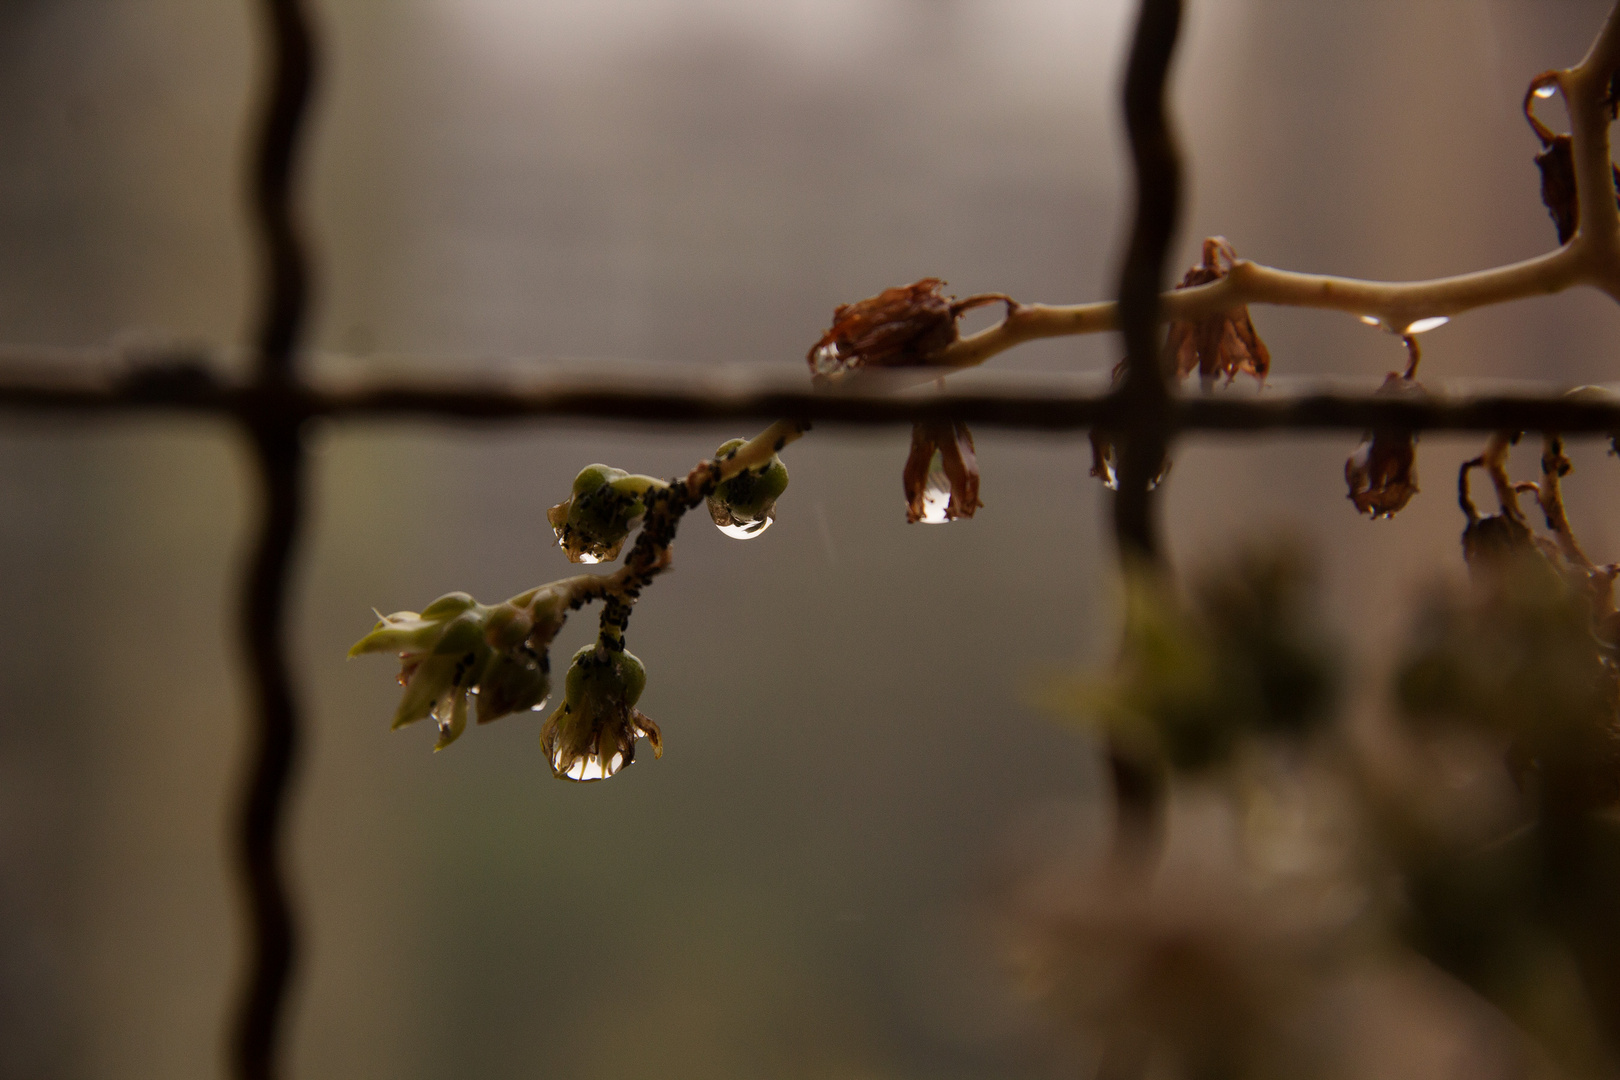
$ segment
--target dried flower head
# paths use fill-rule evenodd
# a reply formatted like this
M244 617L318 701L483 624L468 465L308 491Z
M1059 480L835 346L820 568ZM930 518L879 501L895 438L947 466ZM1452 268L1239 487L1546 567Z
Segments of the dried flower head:
M1474 576L1491 576L1504 566L1515 563L1522 556L1545 557L1536 537L1526 524L1517 502L1517 491L1506 472L1506 453L1519 439L1518 433L1506 432L1493 437L1480 457L1467 461L1460 467L1458 481L1459 502L1467 521L1461 540L1465 560ZM1499 514L1481 516L1471 498L1469 475L1476 468L1485 472L1492 482L1500 508Z
M1541 180L1540 191L1542 201L1555 225L1559 244L1567 243L1574 235L1578 226L1578 207L1571 135L1561 134L1553 137L1534 158Z
M910 453L903 469L903 482L907 505L907 522L944 523L962 517L972 517L976 509L983 505L979 498L979 475L971 433L965 424L947 422L937 423L922 422L914 425Z
M1013 310L1015 303L1003 294L982 294L959 300L941 295L945 281L930 276L906 286L891 287L873 297L835 308L832 325L806 355L812 375L819 380L861 369L928 365L941 351L958 339L957 318L968 309L1000 301Z
M1383 429L1369 434L1346 461L1345 474L1349 497L1359 511L1376 519L1390 517L1403 508L1419 490L1415 468L1415 434L1409 430ZM1423 395L1424 389L1414 379L1391 372L1377 393L1386 395Z
M1223 375L1229 384L1240 374L1248 374L1263 383L1269 371L1270 358L1268 349L1258 335L1245 305L1238 306L1197 319L1178 319L1170 321L1166 343L1166 355L1177 379L1183 379L1195 370L1207 385ZM1224 237L1211 237L1204 240L1201 263L1190 268L1176 288L1183 289L1209 284L1226 277L1238 259L1231 244Z
M1557 72L1547 72L1533 80L1526 92L1523 105L1524 114L1543 147L1533 160L1540 171L1542 201L1554 223L1560 245L1567 243L1577 231L1579 222L1578 198L1571 135L1553 132L1534 115L1534 102L1558 86ZM1616 187L1620 191L1620 168L1611 167Z
M587 645L576 653L565 678L565 699L546 721L541 732L541 745L558 778L581 782L606 779L633 762L636 739L646 737L658 758L662 756L662 738L657 724L634 707L646 684L645 670L639 659L629 652Z

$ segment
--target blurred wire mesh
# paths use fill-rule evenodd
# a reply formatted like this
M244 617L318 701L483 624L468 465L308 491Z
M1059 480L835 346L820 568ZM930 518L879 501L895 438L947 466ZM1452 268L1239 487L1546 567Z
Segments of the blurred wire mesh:
M533 725L512 718L434 758L419 732L388 736L389 681L338 659L378 608L412 608L453 587L496 599L566 572L542 513L586 461L669 475L743 431L550 425L493 432L384 425L311 430L317 509L301 577L299 650L312 730L295 823L296 884L311 939L292 1018L292 1073L305 1076L1069 1076L1093 1051L1053 1030L1008 970L994 930L1003 882L1033 866L1086 866L1104 824L1089 739L1026 704L1043 670L1110 659L1120 610L1083 441L981 434L984 511L944 530L905 526L899 478L906 435L819 431L788 458L794 481L767 536L742 546L694 521L631 629L670 752L595 790L552 782ZM317 113L310 207L323 276L317 350L403 371L429 356L797 364L834 305L926 274L1035 301L1107 296L1125 218L1114 97L1129 5L1117 2L537 3L337 4L318 12L333 60ZM210 1076L235 956L223 826L242 709L228 637L227 585L242 541L246 461L230 432L210 423L9 421L0 439L1 632L0 789L0 1076ZM1179 265L1209 232L1274 265L1392 279L1453 272L1534 254L1551 243L1517 102L1528 77L1581 55L1605 5L1520 2L1308 5L1214 0L1193 7L1175 90L1192 191ZM243 342L250 271L237 179L255 47L248 11L187 0L0 1L0 339L54 345ZM1460 572L1449 470L1477 447L1449 436L1420 444L1420 495L1394 522L1365 523L1343 496L1344 439L1184 441L1165 492L1168 544L1180 565L1253 530L1290 526L1323 565L1324 619L1343 639L1370 712L1420 582ZM1573 294L1470 316L1426 338L1425 375L1603 381L1618 316L1596 295ZM1257 310L1279 376L1344 374L1374 385L1401 360L1396 341L1331 314ZM1493 1029L1417 971L1404 975L1441 1035L1403 1055L1392 1036L1374 1072L1478 1071L1444 1034ZM1582 537L1601 559L1620 547L1599 447L1579 446L1569 493ZM1103 339L1033 345L999 362L1013 369L1108 368L1118 346Z

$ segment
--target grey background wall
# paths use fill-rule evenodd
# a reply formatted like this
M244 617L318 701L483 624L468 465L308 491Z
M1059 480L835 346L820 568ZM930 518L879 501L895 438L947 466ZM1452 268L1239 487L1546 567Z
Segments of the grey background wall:
M792 486L768 535L741 545L694 519L630 630L669 751L607 784L577 789L549 777L532 719L510 718L434 756L428 731L386 731L395 691L387 664L341 659L372 618L460 587L494 600L569 571L545 530L544 510L593 459L658 474L682 470L739 430L545 424L494 430L375 424L313 430L315 511L300 574L297 639L309 731L292 838L308 943L291 1025L293 1075L309 1077L1028 1078L1068 1075L1076 1052L1049 1035L1001 966L992 929L996 881L1034 859L1087 857L1101 821L1089 740L1025 703L1043 671L1106 662L1116 622L1111 557L1083 440L979 432L986 510L948 528L906 527L898 483L906 432L821 430L791 452ZM308 213L322 263L315 368L466 369L539 359L797 365L837 303L933 273L956 289L1060 302L1108 295L1123 222L1125 164L1112 103L1128 16L1125 0L704 0L395 0L319 4L330 59L308 177ZM0 1077L188 1078L214 1075L236 951L223 822L238 764L241 700L228 617L247 510L245 457L230 432L205 423L131 419L108 425L4 417L0 435ZM1192 186L1178 265L1213 231L1271 264L1364 276L1426 277L1524 257L1551 245L1517 101L1532 74L1577 59L1606 11L1600 0L1310 4L1209 0L1193 4L1175 89ZM252 280L237 174L257 55L248 6L184 0L0 0L0 341L52 345L194 342L240 351ZM1370 674L1399 638L1411 590L1457 568L1452 472L1468 441L1425 439L1419 465L1424 494L1394 522L1358 521L1341 488L1349 438L1198 440L1180 447L1165 495L1169 543L1183 565L1253 530L1292 530L1319 553L1326 615ZM1425 377L1610 381L1620 314L1596 295L1574 294L1472 315L1426 337ZM1400 358L1398 344L1342 316L1260 310L1279 381L1333 373L1370 387ZM1572 511L1598 559L1620 557L1619 467L1589 443L1578 452ZM1031 346L998 362L1012 372L1107 371L1118 345L1102 338ZM580 619L557 647L565 656L590 634Z

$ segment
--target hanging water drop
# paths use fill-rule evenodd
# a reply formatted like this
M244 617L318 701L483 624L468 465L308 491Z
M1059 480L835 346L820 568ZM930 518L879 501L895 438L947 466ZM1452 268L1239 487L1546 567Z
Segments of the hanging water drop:
M950 481L944 470L942 454L936 451L929 469L923 494L923 514L918 520L923 523L934 524L946 523L952 520L949 511L952 492Z
M813 375L830 375L838 371L843 365L839 347L836 343L830 343L815 350L811 364Z
M1410 335L1423 333L1446 324L1450 321L1448 316L1434 316L1415 321L1405 329L1404 333Z
M760 535L769 528L774 521L774 516L768 514L762 518L747 520L734 517L728 524L716 524L720 531L728 537L744 540L751 539Z
M775 453L762 465L744 469L718 485L706 500L712 519L721 532L731 538L745 540L759 536L773 524L775 503L788 486L788 472ZM744 439L733 439L721 445L715 455L717 462L726 460L746 443Z
M1534 96L1541 99L1551 99L1557 92L1557 85L1549 83L1545 85L1537 87L1534 91Z
M615 751L611 758L605 761L598 752L577 758L564 770L561 752L553 753L552 762L554 770L569 779L579 782L596 781L612 777L627 763L624 753Z

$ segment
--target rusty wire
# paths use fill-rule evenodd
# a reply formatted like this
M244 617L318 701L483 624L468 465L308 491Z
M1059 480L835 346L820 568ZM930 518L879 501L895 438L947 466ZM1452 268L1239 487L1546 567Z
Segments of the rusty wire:
M259 0L272 63L259 115L248 199L263 262L252 380L227 383L201 358L188 354L108 364L104 355L34 357L14 349L0 356L0 411L114 415L150 411L219 416L235 420L252 443L262 491L256 540L243 577L239 625L253 692L254 742L239 801L235 853L248 914L248 964L231 1024L230 1061L233 1075L245 1080L276 1077L297 934L284 875L285 812L296 756L299 719L286 648L289 578L304 517L301 427L311 418L444 421L482 424L558 418L686 423L743 419L786 419L864 425L950 419L1012 429L1063 431L1105 426L1119 439L1122 471L1114 511L1115 538L1125 558L1159 558L1151 484L1173 435L1191 431L1290 431L1395 427L1410 430L1525 430L1609 434L1620 431L1620 399L1518 395L1422 400L1329 393L1226 399L1176 396L1157 365L1159 296L1179 205L1179 165L1165 108L1165 83L1180 23L1181 0L1142 0L1125 83L1125 110L1136 175L1134 224L1120 282L1120 319L1129 359L1123 384L1110 394L1054 392L948 393L901 397L875 391L832 394L704 382L578 382L532 387L466 377L430 383L395 381L324 387L305 379L298 364L310 293L310 263L296 214L297 167L319 61L314 34L302 0ZM1124 828L1155 830L1160 792L1154 780L1116 754L1111 764Z
M250 180L250 208L259 243L262 272L253 391L236 413L252 443L262 495L256 539L242 581L240 634L253 691L253 727L248 774L239 794L235 854L249 922L248 962L233 1015L229 1047L231 1072L241 1080L269 1080L278 1074L288 987L296 954L295 924L285 875L286 809L298 744L299 720L287 649L289 575L304 517L304 457L298 432L306 416L282 390L298 384L298 352L308 309L311 274L295 206L297 170L317 64L313 32L300 0L264 0L272 62Z
M105 353L66 354L56 351L33 358L9 349L0 359L0 411L79 413L169 412L237 418L247 423L274 412L297 424L309 419L513 423L568 419L690 424L725 421L789 419L866 426L949 420L1005 429L1077 432L1102 424L1130 432L1134 405L1118 392L1092 393L1060 389L982 390L899 396L878 389L826 392L782 387L778 380L692 377L639 379L553 378L538 364L526 382L472 376L430 381L381 380L324 386L302 379L286 385L236 384L217 380L189 354L147 358L133 365L105 362ZM1401 398L1368 393L1268 391L1261 397L1168 396L1155 417L1172 434L1205 431L1236 432L1399 429L1486 432L1505 430L1609 435L1620 431L1620 395L1531 393Z

